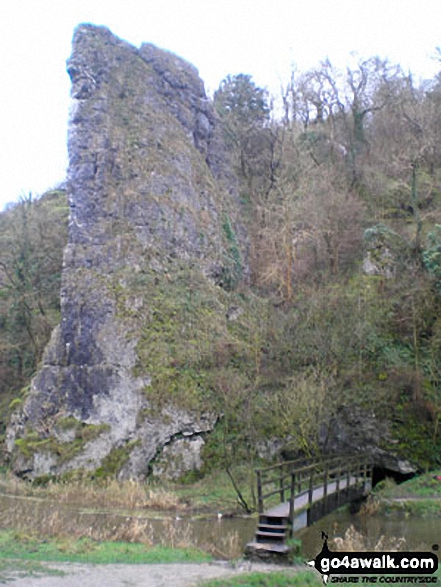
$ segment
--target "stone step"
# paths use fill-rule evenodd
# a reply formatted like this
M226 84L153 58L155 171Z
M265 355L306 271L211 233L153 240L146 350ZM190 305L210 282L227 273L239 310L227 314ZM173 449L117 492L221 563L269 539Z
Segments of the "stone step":
M253 541L252 543L248 543L245 549L245 557L249 560L253 561L277 564L290 564L289 557L293 551L292 547L288 547L286 544L278 543L262 543Z
M265 524L259 523L258 528L259 530L272 532L277 533L282 533L286 532L287 528L288 528L287 525L275 525Z
M259 517L259 523L262 524L266 524L276 526L281 526L286 525L287 520L286 516L270 516L263 514L262 513Z
M257 541L260 542L266 541L273 542L278 542L283 543L285 542L286 534L265 532L257 530L255 536Z

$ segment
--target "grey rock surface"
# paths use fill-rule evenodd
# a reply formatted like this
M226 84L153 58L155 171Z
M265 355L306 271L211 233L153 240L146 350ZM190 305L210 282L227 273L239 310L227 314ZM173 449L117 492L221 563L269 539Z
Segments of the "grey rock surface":
M389 421L382 418L373 411L368 411L352 406L341 409L338 418L334 419L331 423L327 438L322 439L326 450L333 454L349 455L354 454L365 454L370 456L376 467L388 469L403 474L413 473L417 470L411 463L389 450L381 449L385 444L392 441L392 435Z
M185 431L188 437L210 430L217 418L181 400L179 372L176 376L176 402L168 398L168 388L162 390L163 402L150 400L149 393L162 361L150 359L160 346L152 335L161 328L163 338L169 337L161 356L167 355L175 343L164 329L171 329L170 316L179 321L182 312L170 310L165 318L168 301L166 292L157 304L160 287L165 293L170 276L182 276L182 284L174 290L187 297L187 282L197 276L195 289L209 287L214 300L221 299L226 277L235 271L246 276L246 245L235 185L217 121L196 69L179 57L145 43L139 50L114 36L107 28L81 24L75 31L72 55L67 64L72 83L72 103L68 141L69 163L67 186L70 209L69 236L64 255L61 301L61 324L54 332L23 409L12 417L6 440L17 473L35 476L81 468L94 471L110 455L119 455L117 474L142 478L148 473L150 463L173 437ZM99 433L91 439L79 431L54 438L56 423L71 418ZM223 226L227 221L235 232L235 246L241 250L242 266L231 255ZM186 387L186 395L191 397L192 380ZM218 315L227 312L219 301Z
M380 223L366 230L364 235L365 245L365 253L363 261L363 271L366 275L375 276L382 276L388 278L394 277L398 270L399 266L399 259L404 257L407 252L407 245L401 237L386 226Z

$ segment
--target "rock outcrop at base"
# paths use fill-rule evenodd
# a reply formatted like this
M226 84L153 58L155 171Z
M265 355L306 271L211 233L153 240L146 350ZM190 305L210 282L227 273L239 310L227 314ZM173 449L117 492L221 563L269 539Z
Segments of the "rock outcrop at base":
M146 43L138 49L115 37L107 28L81 24L75 32L68 72L72 81L72 105L69 136L68 196L71 209L68 244L64 254L60 325L54 332L23 408L13 416L6 438L15 472L32 477L81 469L141 478L147 474L164 447L178 440L180 449L213 428L217 415L206 398L213 392L215 372L225 366L225 350L219 359L218 341L228 340L228 311L231 291L246 275L246 235L238 220L240 214L235 182L231 174L217 121L195 67L175 56ZM181 463L201 463L194 449L204 445L200 440L190 443L192 456Z

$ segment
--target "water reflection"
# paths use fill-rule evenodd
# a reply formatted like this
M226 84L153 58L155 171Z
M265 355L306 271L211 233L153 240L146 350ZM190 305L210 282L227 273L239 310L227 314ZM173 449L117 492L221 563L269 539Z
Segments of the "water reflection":
M331 539L337 536L344 537L346 531L351 525L362 535L367 548L372 548L384 537L389 539L394 538L405 538L406 550L415 551L431 551L432 545L441 542L441 534L440 529L441 525L440 518L431 518L407 517L396 515L374 515L370 516L352 515L345 511L339 511L331 514L322 519L313 526L298 532L297 535L302 541L303 554L308 557L314 557L321 549L322 544L321 535L322 531L326 532Z

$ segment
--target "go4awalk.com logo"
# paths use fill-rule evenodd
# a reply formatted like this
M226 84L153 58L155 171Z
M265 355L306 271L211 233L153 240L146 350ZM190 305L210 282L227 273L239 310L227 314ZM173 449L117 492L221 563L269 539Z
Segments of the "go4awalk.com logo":
M322 532L323 544L321 552L312 560L307 563L322 574L324 584L330 583L399 584L409 584L432 585L437 583L437 577L432 575L438 570L438 557L432 552L336 552L329 550L327 543L327 535Z

